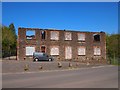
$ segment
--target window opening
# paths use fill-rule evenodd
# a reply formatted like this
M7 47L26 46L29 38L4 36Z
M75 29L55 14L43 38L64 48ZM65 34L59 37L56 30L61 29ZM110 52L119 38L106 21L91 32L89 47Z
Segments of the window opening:
M100 41L100 36L101 35L97 34L92 35L94 36L94 41Z
M26 38L29 39L34 39L35 37L35 30L27 30L26 33Z
M44 40L46 36L46 32L45 31L41 31L41 38Z

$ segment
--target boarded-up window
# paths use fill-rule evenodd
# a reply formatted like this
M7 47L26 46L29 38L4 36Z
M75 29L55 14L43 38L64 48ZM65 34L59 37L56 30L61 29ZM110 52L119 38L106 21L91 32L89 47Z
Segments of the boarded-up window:
M78 55L86 55L86 48L82 46L78 47Z
M31 46L27 46L26 49L26 56L33 55L33 52L35 52L35 47Z
M100 47L94 47L94 55L101 55L101 51Z
M70 46L66 46L68 47L65 47L65 59L72 59L72 48Z
M83 41L85 41L85 34L83 33L78 33L78 40Z
M57 31L53 31L49 32L51 33L51 40L59 40L59 32Z
M72 37L71 32L65 32L65 40L72 40Z
M51 46L50 53L50 55L59 55L59 46Z

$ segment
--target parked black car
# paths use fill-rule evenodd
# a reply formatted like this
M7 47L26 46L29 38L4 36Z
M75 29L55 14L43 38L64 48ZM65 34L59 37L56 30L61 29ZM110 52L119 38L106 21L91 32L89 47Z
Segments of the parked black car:
M53 57L52 56L48 56L46 53L40 52L34 52L33 55L33 61L53 61Z

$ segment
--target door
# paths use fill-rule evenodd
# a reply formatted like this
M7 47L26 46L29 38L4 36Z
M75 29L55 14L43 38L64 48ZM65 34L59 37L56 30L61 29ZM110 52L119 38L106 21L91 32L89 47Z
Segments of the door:
M66 46L68 47L65 47L65 59L72 59L72 48L70 46Z

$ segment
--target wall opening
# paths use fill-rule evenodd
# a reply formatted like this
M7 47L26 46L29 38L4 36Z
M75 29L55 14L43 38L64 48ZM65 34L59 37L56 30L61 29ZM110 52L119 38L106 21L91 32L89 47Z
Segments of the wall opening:
M27 30L26 33L26 39L35 39L35 30Z
M46 39L46 32L45 31L41 31L41 38L42 40Z
M92 35L94 36L94 41L100 41L100 36L101 35L97 34Z
M41 46L41 52L45 53L46 51L46 47L45 46Z
M35 39L35 30L27 30L26 33L26 39Z

